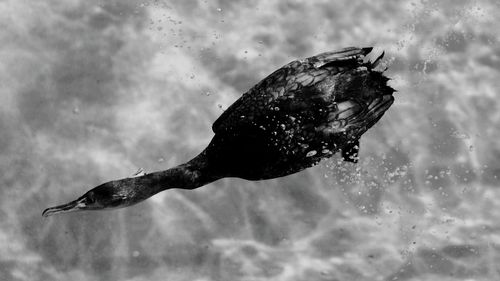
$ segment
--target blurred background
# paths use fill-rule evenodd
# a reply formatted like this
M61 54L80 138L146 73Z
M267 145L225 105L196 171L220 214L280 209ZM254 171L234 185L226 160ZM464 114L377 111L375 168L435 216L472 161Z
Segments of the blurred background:
M45 1L10 1L0 1L0 280L319 280L500 280L500 92L499 0L395 1L134 1L130 0L98 1L69 0ZM274 180L255 182L227 178L193 191L169 190L133 207L111 211L74 213L45 218L40 215L44 208L72 200L102 182L130 176L141 167L147 172L162 170L189 160L205 147L212 137L211 123L244 92L274 70L295 59L349 46L373 46L375 55L384 51L392 86L398 90L395 103L384 116L361 140L360 164L343 163L337 155L304 172Z

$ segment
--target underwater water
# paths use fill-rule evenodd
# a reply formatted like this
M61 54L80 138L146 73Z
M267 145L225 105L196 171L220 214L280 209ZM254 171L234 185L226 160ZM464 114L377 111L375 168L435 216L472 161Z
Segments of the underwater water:
M391 1L87 1L13 1L0 1L0 280L231 280L329 280L367 281L380 280L500 280L500 4L499 0ZM224 109L266 75L292 60L343 47L374 45L376 55L384 50L390 85L398 90L395 102L381 120L362 137L359 164L345 163L337 156L298 174L274 180L251 182L238 179L224 179L193 191L169 190L133 207L111 211L73 213L44 218L40 215L44 208L72 200L102 182L130 176L141 167L147 172L162 170L189 160L207 145L212 136L211 125Z

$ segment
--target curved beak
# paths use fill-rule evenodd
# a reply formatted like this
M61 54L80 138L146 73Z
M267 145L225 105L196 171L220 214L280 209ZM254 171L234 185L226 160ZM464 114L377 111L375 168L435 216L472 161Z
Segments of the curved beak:
M63 213L72 212L84 209L86 206L86 199L87 198L83 197L76 200L70 202L66 204L61 205L45 209L42 214L43 217L47 217L56 214Z

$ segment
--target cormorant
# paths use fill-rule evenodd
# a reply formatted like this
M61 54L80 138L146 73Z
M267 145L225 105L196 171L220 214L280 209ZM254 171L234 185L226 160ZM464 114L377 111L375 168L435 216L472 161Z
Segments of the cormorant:
M351 47L291 62L274 72L253 87L228 108L215 122L212 127L215 134L209 145L197 156L188 162L167 170L108 182L94 188L75 200L66 204L46 209L42 216L81 210L95 210L124 207L136 204L162 191L173 188L194 189L225 177L236 177L248 180L261 180L281 177L295 173L317 164L321 160L341 150L344 161L357 162L360 136L377 122L394 101L393 94L395 90L387 85L388 78L383 75L384 70L375 70L384 53L372 62L365 60L365 56L373 49Z

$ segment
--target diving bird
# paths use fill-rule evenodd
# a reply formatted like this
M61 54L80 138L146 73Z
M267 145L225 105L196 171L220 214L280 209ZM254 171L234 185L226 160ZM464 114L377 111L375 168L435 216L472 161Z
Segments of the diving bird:
M372 62L365 58L373 49L351 47L336 51L323 53L309 58L293 61L274 72L254 86L229 107L214 123L212 128L215 135L205 150L188 162L170 169L107 182L92 189L77 199L66 204L46 209L42 215L47 216L60 213L84 210L98 210L131 206L167 189L194 189L222 178L234 177L250 180L263 180L286 176L316 165L320 160L327 158L340 151L344 161L357 162L360 137L379 120L394 101L393 94L395 90L386 84L389 79L382 73L387 69L377 69L384 52Z

